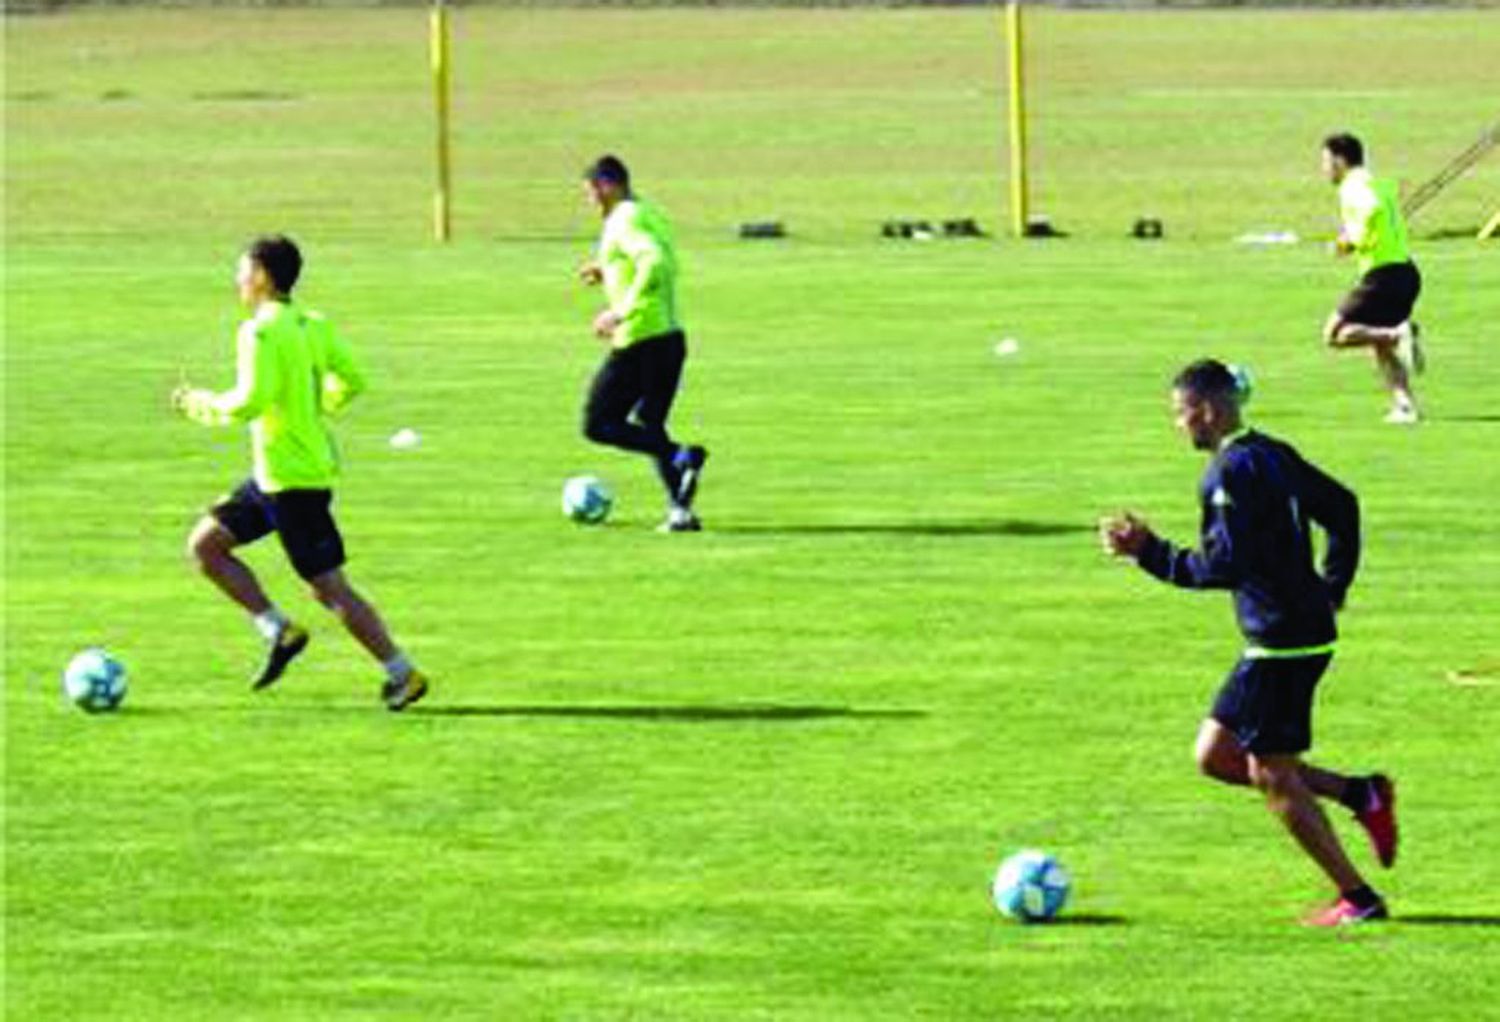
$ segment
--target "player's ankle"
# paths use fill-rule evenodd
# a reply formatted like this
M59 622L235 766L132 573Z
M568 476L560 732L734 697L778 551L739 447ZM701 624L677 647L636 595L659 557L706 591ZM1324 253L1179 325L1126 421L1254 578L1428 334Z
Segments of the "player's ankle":
M1354 813L1363 812L1369 807L1372 795L1372 785L1370 777L1350 777L1339 797L1339 802Z
M387 660L383 661L383 666L389 678L394 681L401 682L407 680L414 668L408 657L398 650L392 657Z
M253 623L258 632L269 642L274 642L280 634L290 623L290 619L279 608L272 606L267 610L252 616Z

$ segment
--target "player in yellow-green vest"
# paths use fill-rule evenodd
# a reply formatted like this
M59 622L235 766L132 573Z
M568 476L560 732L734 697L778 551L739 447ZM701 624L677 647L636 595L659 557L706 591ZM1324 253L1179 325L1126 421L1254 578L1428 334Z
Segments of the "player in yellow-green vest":
M678 315L676 289L678 263L670 226L659 208L633 194L628 168L617 157L606 155L593 162L584 173L585 195L605 220L595 258L579 269L579 278L588 285L603 285L608 306L592 321L595 335L610 346L608 354L594 376L584 410L583 431L588 440L651 456L667 495L667 516L659 529L670 532L688 532L702 529L692 506L708 451L700 445L680 445L671 439L665 426L679 386L686 354L686 339Z
M426 694L428 681L395 645L376 610L350 584L343 573L344 543L331 513L332 489L339 465L335 445L326 419L365 389L365 379L350 350L325 318L294 303L292 296L303 262L297 246L285 236L266 236L253 241L239 259L236 276L239 298L252 315L238 329L236 386L220 394L182 384L172 394L172 405L190 419L206 425L248 424L251 441L254 475L212 507L195 525L187 542L190 555L207 578L250 615L268 647L264 666L251 684L258 690L273 684L308 644L309 634L271 602L251 569L233 553L236 548L276 532L290 561L317 599L335 613L352 636L386 668L382 697L389 710L400 711Z
M1339 349L1369 347L1393 400L1385 421L1409 426L1421 420L1411 382L1412 375L1423 370L1425 362L1417 325L1411 317L1421 286L1421 276L1411 258L1395 182L1373 177L1365 164L1361 140L1349 134L1336 134L1324 139L1321 156L1324 175L1339 189L1341 228L1335 247L1336 254L1356 256L1362 279L1341 301L1324 326L1325 343Z

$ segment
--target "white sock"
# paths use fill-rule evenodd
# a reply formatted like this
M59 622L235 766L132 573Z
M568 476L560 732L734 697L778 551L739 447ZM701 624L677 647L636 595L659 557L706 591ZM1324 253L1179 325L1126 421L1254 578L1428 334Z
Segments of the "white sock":
M279 608L272 606L268 611L253 615L253 623L259 633L268 641L275 641L283 628L290 623L288 618Z
M384 663L384 668L391 679L397 681L403 681L413 672L413 666L404 653L397 651L395 655Z

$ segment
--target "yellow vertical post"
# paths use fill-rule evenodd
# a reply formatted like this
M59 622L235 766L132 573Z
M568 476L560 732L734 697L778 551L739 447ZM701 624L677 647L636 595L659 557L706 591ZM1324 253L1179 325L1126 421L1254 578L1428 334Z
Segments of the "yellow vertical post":
M434 234L438 241L447 242L451 235L450 73L449 15L445 0L435 0L430 17L430 45L436 116L436 163L437 177L434 201Z
M1009 77L1008 106L1010 171L1010 205L1012 232L1017 237L1025 237L1028 218L1028 200L1026 126L1024 91L1022 8L1019 0L1008 0L1006 11Z

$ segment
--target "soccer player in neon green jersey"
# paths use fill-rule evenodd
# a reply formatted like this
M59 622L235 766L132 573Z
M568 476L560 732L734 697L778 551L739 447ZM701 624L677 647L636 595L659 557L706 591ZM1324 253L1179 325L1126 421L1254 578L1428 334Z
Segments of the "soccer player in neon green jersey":
M1421 371L1424 361L1416 324L1410 318L1421 287L1421 277L1410 255L1395 183L1373 177L1364 164L1363 144L1351 134L1334 134L1323 141L1322 172L1339 190L1342 226L1335 252L1356 257L1361 275L1359 284L1343 298L1324 326L1324 339L1329 346L1340 349L1369 347L1393 400L1385 421L1395 424L1415 424L1421 419L1411 384L1411 374Z
M708 451L702 446L676 444L667 433L666 422L679 385L686 354L686 339L677 315L676 284L678 265L670 228L661 210L632 193L629 171L617 157L603 155L584 172L585 195L605 219L596 259L582 266L578 275L587 285L603 285L608 304L593 320L594 333L609 345L609 353L594 377L584 412L583 433L591 441L651 456L667 495L667 516L660 529L671 532L699 531L702 526L691 508Z
M270 601L250 568L232 551L276 531L292 564L317 599L337 615L348 631L387 670L381 696L389 709L397 712L426 695L428 681L393 643L377 611L349 584L342 569L345 559L343 541L331 514L332 485L337 472L337 453L325 417L337 411L365 388L365 380L349 349L325 318L296 304L291 296L302 266L301 253L288 237L272 236L256 239L239 259L236 280L239 297L253 315L240 326L237 342L237 381L231 390L220 393L181 385L172 394L172 405L191 420L207 425L249 424L254 475L202 517L190 534L187 547L201 570L221 591L250 614L269 647L265 663L252 685L256 690L272 685L308 643L310 635Z

